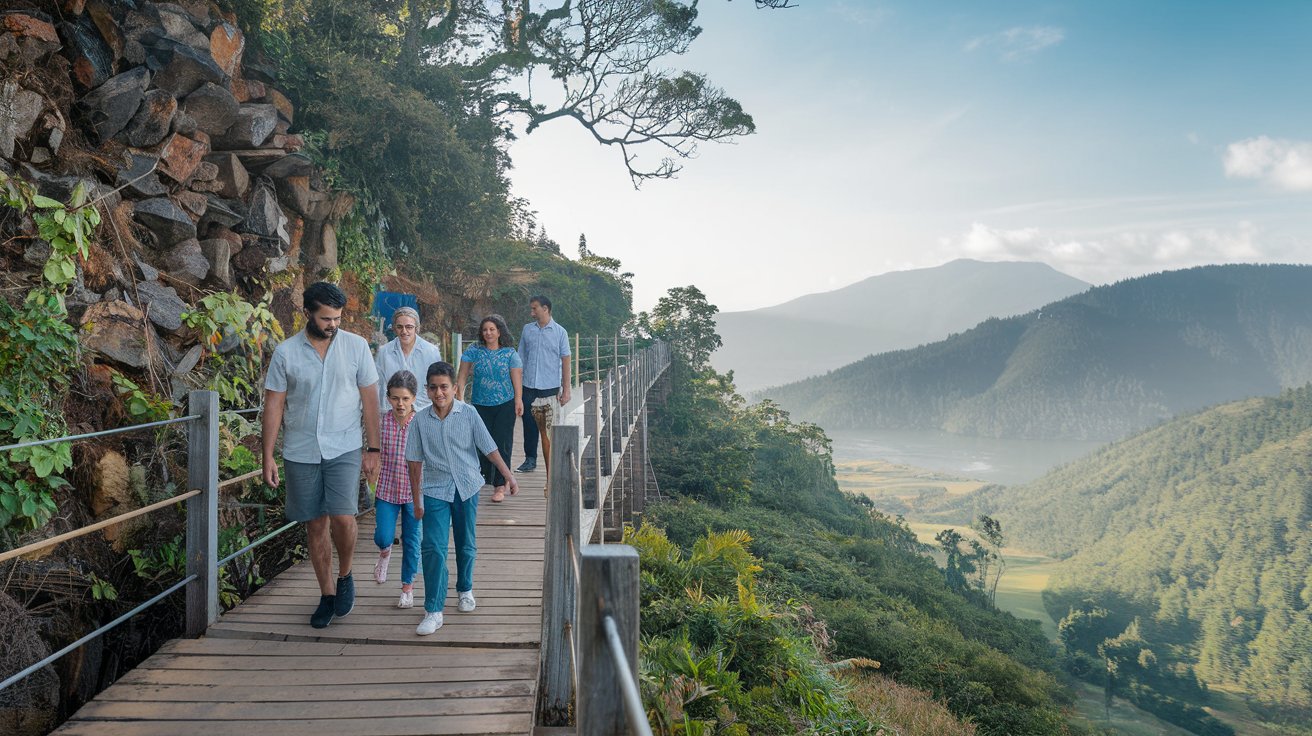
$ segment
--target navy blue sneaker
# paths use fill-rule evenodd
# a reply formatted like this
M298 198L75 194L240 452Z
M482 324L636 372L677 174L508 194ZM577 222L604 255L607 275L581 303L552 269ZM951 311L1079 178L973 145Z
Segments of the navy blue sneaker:
M326 628L334 618L335 596L329 595L321 595L320 602L316 610L312 615L310 621L312 627L318 629Z
M334 604L334 613L336 617L346 617L353 609L355 601L355 588L352 573L346 576L337 578L337 583L336 594Z
M526 473L534 471L536 468L536 458L527 458L521 465L516 468L514 472L519 473Z

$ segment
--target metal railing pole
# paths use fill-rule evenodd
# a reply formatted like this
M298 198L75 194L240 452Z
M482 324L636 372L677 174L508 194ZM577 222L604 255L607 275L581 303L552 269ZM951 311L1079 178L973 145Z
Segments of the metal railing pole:
M200 494L187 501L187 574L194 577L186 586L186 634L190 639L203 635L208 627L217 621L219 613L218 552L218 457L219 453L218 394L212 391L190 391L187 410L198 417L188 423L188 488L200 490Z

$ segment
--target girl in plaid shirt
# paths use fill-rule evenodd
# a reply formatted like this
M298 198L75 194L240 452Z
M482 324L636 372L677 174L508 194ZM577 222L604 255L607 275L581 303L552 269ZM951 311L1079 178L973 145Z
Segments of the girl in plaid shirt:
M413 502L404 451L406 447L408 426L415 415L413 405L418 392L418 383L414 374L404 369L393 374L386 384L387 399L392 409L381 418L381 457L375 504L376 526L374 540L381 552L373 570L377 584L386 583L398 515L401 519L402 562L401 573L402 590L397 608L411 608L413 604L413 583L419 567L421 527L413 512Z

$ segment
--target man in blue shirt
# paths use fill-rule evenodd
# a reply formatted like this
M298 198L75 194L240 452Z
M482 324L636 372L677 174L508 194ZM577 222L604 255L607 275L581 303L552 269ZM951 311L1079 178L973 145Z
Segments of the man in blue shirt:
M334 616L342 617L352 612L355 596L351 567L355 541L359 481L362 468L371 479L377 475L380 446L380 427L376 368L365 338L339 329L347 298L335 285L319 281L304 290L305 329L282 342L274 351L265 380L265 394L262 424L263 480L275 488L281 482L275 458L275 444L282 428L287 518L306 523L310 557L321 592L320 604L310 620L314 628L326 628ZM331 566L334 545L339 558L339 575L334 582ZM362 434L369 441L362 454Z
M561 407L570 401L570 367L571 353L567 331L551 318L552 303L546 296L536 295L530 299L530 313L534 321L524 325L518 347L523 364L523 379L522 400L525 411L523 426L523 441L525 460L515 471L522 473L536 470L540 430L537 421L528 419L535 400L557 396ZM549 454L549 438L543 432L544 454ZM539 412L531 412L535 417Z
M518 487L478 412L471 406L455 398L455 369L448 363L439 361L428 367L426 379L427 393L432 403L430 407L416 414L409 425L405 453L413 498L415 517L423 523L421 554L425 593L424 605L425 615L415 632L420 636L432 634L443 625L443 612L448 584L447 552L450 535L454 532L456 554L458 610L464 612L474 611L473 576L476 551L475 533L479 491L484 482L479 460L484 455L505 477L510 495L517 495Z

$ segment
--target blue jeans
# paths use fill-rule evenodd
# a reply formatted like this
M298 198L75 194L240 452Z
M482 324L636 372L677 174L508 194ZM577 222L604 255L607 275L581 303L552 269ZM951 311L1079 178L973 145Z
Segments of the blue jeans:
M413 503L398 504L376 499L375 506L376 526L374 540L380 550L390 548L393 544L398 514L401 518L402 540L402 555L401 582L406 585L412 585L419 567L421 530L419 521L414 518Z
M447 559L449 534L454 534L456 554L457 579L456 588L459 593L473 589L473 575L476 552L475 531L479 493L462 502L457 494L451 503L424 495L423 537L421 547L425 594L424 607L427 613L443 611L448 585Z

